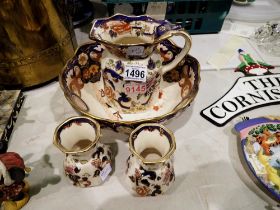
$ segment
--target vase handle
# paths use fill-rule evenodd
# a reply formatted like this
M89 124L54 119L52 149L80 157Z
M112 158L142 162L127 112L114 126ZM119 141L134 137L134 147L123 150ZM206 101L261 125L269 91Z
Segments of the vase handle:
M181 60L186 56L189 51L191 47L191 43L192 43L190 35L186 32L182 30L170 30L172 31L168 31L161 36L159 38L157 41L160 42L166 39L168 39L172 37L173 36L180 36L184 38L185 42L185 44L182 50L181 51L175 58L172 62L163 66L162 67L162 75L169 71L170 70L174 69Z

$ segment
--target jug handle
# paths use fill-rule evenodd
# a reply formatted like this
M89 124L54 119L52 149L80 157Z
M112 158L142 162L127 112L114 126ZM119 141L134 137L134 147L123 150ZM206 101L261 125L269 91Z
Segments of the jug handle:
M162 67L162 75L171 70L175 68L180 61L186 56L189 51L191 47L191 39L190 35L186 32L182 30L177 30L179 31L170 30L172 31L167 31L165 34L160 37L159 36L158 42L160 42L164 40L172 37L173 36L181 36L184 38L185 42L185 44L183 48L179 54L177 55L176 56L174 60L170 63L163 66Z

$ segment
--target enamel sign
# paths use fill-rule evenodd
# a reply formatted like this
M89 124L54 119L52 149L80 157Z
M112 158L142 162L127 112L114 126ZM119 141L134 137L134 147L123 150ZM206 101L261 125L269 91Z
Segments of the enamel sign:
M216 102L201 111L201 115L206 119L218 126L223 126L229 121L236 116L242 113L247 111L258 107L265 106L273 104L280 103L280 74L273 74L269 71L274 67L259 61L255 61L249 54L245 54L243 50L239 50L239 54L241 62L241 64L237 67L235 71L239 71L244 73L245 77L239 78L228 92Z

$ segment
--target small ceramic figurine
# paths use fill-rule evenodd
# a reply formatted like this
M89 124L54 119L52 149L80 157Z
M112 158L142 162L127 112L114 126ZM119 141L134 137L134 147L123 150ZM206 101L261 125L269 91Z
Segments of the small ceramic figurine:
M275 67L264 62L255 60L250 54L246 52L241 49L238 50L239 55L239 59L241 62L235 70L237 72L241 72L245 74L245 76L265 75L272 74L270 70L275 68Z
M129 138L129 147L132 153L127 160L127 164L126 177L128 184L133 193L139 196L155 196L163 193L169 189L169 188L175 180L175 176L174 172L173 163L171 157L175 150L176 146L175 139L173 133L160 124L150 123L152 124L143 124L136 128L131 134Z
M66 175L74 186L85 187L90 187L100 185L106 178L111 171L111 152L109 146L103 144L98 142L100 135L100 127L98 123L90 118L86 117L73 117L68 119L58 126L55 132L54 137L54 145L58 147L62 152L66 154L66 157L64 161L64 169Z
M27 182L24 181L25 175L25 167L23 159L16 153L12 152L7 152L0 155L0 174L1 176L0 193L1 209L8 210L16 210L21 208L27 203L29 199L29 195L27 194L28 188Z

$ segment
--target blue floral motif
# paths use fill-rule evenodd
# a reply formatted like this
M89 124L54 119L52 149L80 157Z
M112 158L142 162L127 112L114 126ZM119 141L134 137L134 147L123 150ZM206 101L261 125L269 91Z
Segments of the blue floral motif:
M141 35L141 33L138 29L138 31L136 31L136 35L139 36Z
M154 69L156 65L154 61L150 58L148 62L147 68L151 70L153 70Z
M118 99L119 102L129 102L131 99L128 97L127 96L123 91L122 93L121 91L120 96Z
M119 60L116 62L116 66L115 67L117 72L118 72L122 73L124 70L124 66L121 60Z
M111 38L117 37L117 33L112 30L109 30L109 34Z
M103 27L107 23L111 21L124 21L128 23L130 23L134 21L145 21L149 23L155 23L159 24L155 32L155 36L158 37L165 33L166 31L173 30L178 30L182 28L180 25L177 25L173 24L166 20L157 20L145 15L139 16L129 16L118 14L108 18L102 19L98 19L94 22L90 37L94 36L94 29L99 27ZM117 36L116 32L109 30L109 33L111 37L112 38ZM138 32L137 36L139 34Z
M180 30L182 27L179 25L173 24L168 21L165 21L160 24L162 25L159 25L156 29L156 37L158 37L162 35L168 31L173 30Z
M105 68L104 71L104 73L110 73L113 78L123 80L123 77L121 76L113 70L111 69Z

